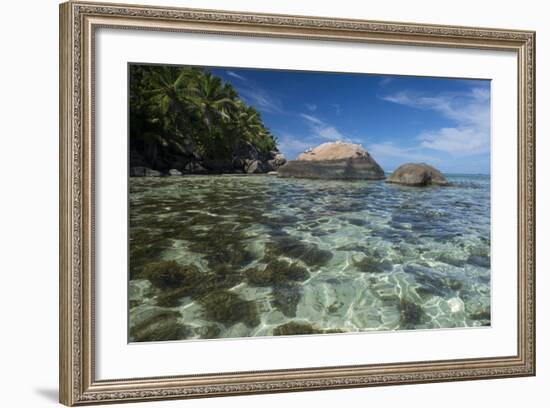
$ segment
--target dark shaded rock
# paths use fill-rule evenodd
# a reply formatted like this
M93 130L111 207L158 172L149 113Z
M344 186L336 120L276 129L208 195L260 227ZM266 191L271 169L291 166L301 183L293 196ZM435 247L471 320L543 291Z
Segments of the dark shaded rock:
M132 148L131 147L129 157L130 167L147 167L147 162L141 153L136 150Z
M253 160L246 164L245 168L247 173L249 174L253 174L264 173L268 171L270 171L264 163L258 160Z
M246 143L241 143L235 151L234 155L243 159L258 160L260 157L260 153L258 149L253 145L249 142L244 142Z
M190 162L185 166L185 170L187 173L196 174L206 174L209 172L208 171L204 166L197 162Z
M131 167L130 170L130 177L158 177L162 176L161 172L146 167L142 167L138 166L136 167Z
M232 162L232 167L235 171L236 170L244 171L245 165L245 161L240 157L233 157Z
M210 160L205 160L203 161L203 165L208 171L216 173L231 172L233 168L233 161L231 160L216 159L212 159Z
M306 151L299 156L297 160L289 161L278 169L278 176L283 177L309 178L316 179L339 179L350 180L361 179L380 180L385 178L384 172L378 164L362 146L355 144L339 142L333 143L325 143L318 146L314 149Z
M408 163L403 165L402 165L394 171L386 181L386 182L391 183L414 186L439 185L443 186L450 185L440 171L429 165L424 163Z
M265 173L268 173L277 169L277 167L275 164L274 160L269 160L265 162L263 162L263 168Z

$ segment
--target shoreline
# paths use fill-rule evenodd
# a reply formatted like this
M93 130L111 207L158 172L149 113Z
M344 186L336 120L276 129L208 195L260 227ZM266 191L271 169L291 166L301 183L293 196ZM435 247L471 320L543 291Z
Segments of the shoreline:
M146 176L137 176L129 175L128 178L133 179L133 178L137 179L148 178L154 179L155 178L172 178L205 177L213 176L218 177L258 177L265 176L276 177L278 172L270 172L268 173L219 173L197 174L190 174L172 175L168 174L166 175L150 176L152 175Z

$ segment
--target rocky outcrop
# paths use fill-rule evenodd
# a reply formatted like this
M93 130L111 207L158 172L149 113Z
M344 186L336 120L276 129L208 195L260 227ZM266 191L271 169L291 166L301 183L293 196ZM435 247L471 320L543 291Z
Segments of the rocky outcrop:
M276 171L278 168L286 163L286 159L282 153L276 150L265 152L261 152L252 144L248 142L238 146L229 158L217 159L212 159L201 157L195 154L184 155L167 159L154 169L152 165L144 165L145 159L135 152L130 157L131 166L130 171L130 176L134 177L159 176L176 176L188 174L228 174L237 173L260 174Z
M209 172L208 171L201 163L197 162L189 162L186 166L184 170L185 173L194 174L206 174Z
M402 165L395 170L385 182L405 185L416 186L438 185L443 186L449 185L448 182L440 171L429 165L424 163L409 163Z
M246 173L250 174L254 174L265 173L268 171L272 171L273 170L268 170L266 165L265 163L258 160L250 160L246 165L245 167Z
M377 162L372 157L361 145L341 142L328 142L320 145L301 154L296 160L290 161L278 169L278 176L283 177L310 178L315 179L372 180L380 180L385 178L384 172Z

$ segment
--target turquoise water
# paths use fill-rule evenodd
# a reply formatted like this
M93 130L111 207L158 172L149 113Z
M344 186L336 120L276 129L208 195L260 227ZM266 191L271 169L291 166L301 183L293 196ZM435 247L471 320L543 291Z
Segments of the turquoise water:
M387 184L382 181L318 181L260 176L201 176L130 179L130 228L129 341L152 341L385 330L428 329L485 326L490 325L490 177L478 175L448 175L451 187L414 188Z

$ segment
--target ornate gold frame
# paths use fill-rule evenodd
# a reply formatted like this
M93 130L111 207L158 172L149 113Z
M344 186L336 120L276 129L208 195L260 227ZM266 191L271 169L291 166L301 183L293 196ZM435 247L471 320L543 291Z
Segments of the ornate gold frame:
M235 12L76 2L60 4L60 401L66 405L214 396L354 387L535 375L535 32L509 30L280 15L254 14ZM148 30L179 31L251 36L276 37L421 45L514 51L517 55L518 74L518 347L516 355L487 358L372 365L367 365L204 375L103 380L97 381L94 374L94 205L93 152L94 134L93 53L95 28L104 26Z

